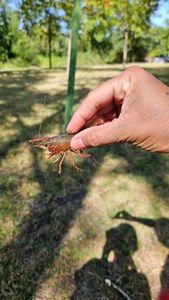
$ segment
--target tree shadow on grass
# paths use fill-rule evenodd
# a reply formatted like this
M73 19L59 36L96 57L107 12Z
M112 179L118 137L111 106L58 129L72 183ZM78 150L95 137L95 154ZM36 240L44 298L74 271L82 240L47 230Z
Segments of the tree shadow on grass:
M63 175L59 177L57 174L57 166L52 164L48 165L46 170L42 171L36 149L32 149L33 163L33 170L32 178L39 183L40 189L40 193L34 201L30 209L29 215L23 219L20 224L20 233L6 246L0 250L0 286L1 284L0 295L0 299L12 299L16 300L33 299L39 284L44 281L53 265L55 259L59 252L59 248L65 235L69 230L75 217L82 206L84 196L86 195L91 179L97 171L98 165L91 166L91 160L83 160L79 166L85 170L85 177L83 171L79 174L75 173L72 167L64 166ZM103 151L101 156L103 160L106 151Z
M159 241L161 243L166 247L169 248L169 219L167 218L160 218L155 220L153 219L137 217L133 216L126 211L125 210L120 212L113 218L115 218L136 222L140 223L149 227L153 228L155 233L156 234ZM161 282L161 288L162 290L167 289L169 290L169 255L168 255L164 263L162 271L160 276Z
M75 278L76 288L70 300L96 300L100 299L107 300L111 299L115 300L132 299L147 300L151 299L148 282L144 274L138 272L134 263L132 256L138 248L137 242L137 238L135 230L131 225L124 223L115 228L113 228L106 232L106 242L103 249L102 258L100 259L93 259L88 262L79 270L75 274ZM113 261L110 262L108 259L111 252L113 252L114 256ZM111 282L111 286L108 286L105 281L107 279ZM124 297L124 292L126 296Z
M98 165L92 165L90 158L81 162L80 166L83 171L79 174L75 173L71 167L64 165L63 173L62 177L57 176L56 165L48 164L46 171L42 170L40 163L41 159L37 150L31 148L33 160L33 171L32 178L39 183L40 189L40 193L34 201L30 209L30 213L20 224L20 233L5 247L1 249L0 267L1 289L0 295L2 299L10 299L10 297L15 300L33 299L39 284L44 281L52 266L56 257L59 253L59 248L65 235L69 230L75 217L78 215L78 211L82 208L84 196L86 195L92 178L97 173ZM115 145L101 148L93 151L101 164L106 154L124 158L128 162L127 167L119 171L127 174L129 172L140 176L140 172L151 183L151 176L160 163L164 168L165 160L159 158L158 164L154 162L153 156L148 156L149 166L149 172L143 166L143 161L147 162L147 153L137 150L125 145ZM122 271L114 269L114 264L105 263L105 259L98 262L93 261L92 264L96 265L96 270L107 268L114 270L111 278L116 281L117 277ZM126 276L132 280L135 275L138 280L139 284L138 288L134 288L136 292L144 283L146 287L146 280L143 274L139 274L135 268ZM165 186L165 178L162 172L160 179L160 183ZM108 243L105 247L103 256L106 257L108 251ZM133 156L134 152L137 159L137 165ZM106 289L106 293L111 293L111 289ZM123 260L120 255L119 265ZM121 295L117 295L117 299L121 299ZM121 230L117 230L118 234L121 234ZM111 240L109 234L106 239ZM157 192L155 186L153 192ZM162 196L162 190L160 190L160 196ZM123 238L125 231L122 230ZM97 286L100 282L95 281ZM140 159L140 170L139 167L139 157ZM120 170L112 170L115 172Z
M28 175L33 180L39 184L40 192L30 207L30 213L20 223L17 229L18 233L5 247L1 247L0 254L0 299L12 299L16 300L33 299L38 285L45 277L51 268L55 258L59 252L59 247L65 235L68 231L78 211L82 206L83 199L88 190L88 186L92 177L98 168L98 165L93 165L91 170L91 161L82 160L80 167L85 170L85 177L84 173L76 174L71 166L64 166L64 174L60 178L57 174L57 166L49 163L45 171L41 166L42 154L30 146L33 160L33 173ZM5 99L1 106L3 113L6 111L7 115L13 114L16 118L16 123L12 126L17 129L17 134L1 147L0 152L1 161L5 159L10 151L17 149L20 144L27 141L34 136L32 134L34 126L25 125L22 119L23 114L30 115L32 110L32 106L37 93L35 92L29 92L26 84L24 87L28 102L22 103L22 101L26 101L24 97L24 90L20 91L21 81L25 82L26 78L17 79L16 88L16 92L11 85L11 93L8 88L8 80L7 77L3 83L1 80L1 85L8 89L9 95L4 94ZM64 93L60 92L50 98L57 111L52 115L45 118L41 126L48 132L56 126L57 129L61 130L60 124L63 124L64 102L63 104ZM12 102L12 90L13 94L18 93L19 101ZM107 150L105 149L100 156L103 158ZM4 124L6 124L6 115L4 118ZM33 76L30 80L30 85L32 82ZM36 80L43 79L37 77ZM23 201L20 196L19 201ZM28 93L30 98L28 100Z

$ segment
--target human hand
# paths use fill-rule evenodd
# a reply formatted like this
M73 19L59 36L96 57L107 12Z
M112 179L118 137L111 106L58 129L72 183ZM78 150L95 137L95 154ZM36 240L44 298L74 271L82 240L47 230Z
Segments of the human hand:
M163 152L169 152L169 87L144 70L138 67L130 67L118 76L105 82L89 93L73 116L67 128L68 133L76 133L81 129L90 125L96 118L100 117L109 121L101 125L88 128L81 131L74 136L71 141L71 147L75 149L81 149L92 146L95 147L101 145L117 142L128 142L150 151Z

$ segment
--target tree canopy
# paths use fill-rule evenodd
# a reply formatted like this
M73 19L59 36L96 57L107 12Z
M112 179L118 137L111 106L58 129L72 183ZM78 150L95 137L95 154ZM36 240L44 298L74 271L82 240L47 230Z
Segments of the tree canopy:
M169 55L169 33L168 26L163 27L153 26L150 21L151 16L157 9L159 4L159 0L124 0L120 1L116 0L83 0L81 3L81 21L79 33L79 52L99 53L104 62L140 61L144 60L147 56L151 57L163 55ZM0 6L0 62L14 59L21 63L34 64L38 64L40 57L48 57L50 69L52 66L52 55L57 57L66 56L68 40L71 24L72 12L74 4L73 0L68 1L64 0L26 0L12 1L16 5L11 7L10 0L2 0Z

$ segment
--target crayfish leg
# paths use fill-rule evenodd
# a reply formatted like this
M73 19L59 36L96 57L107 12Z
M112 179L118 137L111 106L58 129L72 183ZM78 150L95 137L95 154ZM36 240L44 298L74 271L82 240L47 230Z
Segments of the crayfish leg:
M51 152L49 153L48 154L48 159L49 159L55 155L55 153Z
M71 148L71 151L77 154L78 154L79 157L83 158L87 158L91 156L91 154L89 154L81 152L81 150L72 150Z
M80 169L77 165L76 167L75 161L70 150L66 151L68 152L68 155L70 163L71 163L77 172L81 171L80 170ZM73 152L74 152L74 151L73 150ZM75 151L75 153L76 153L76 152Z
M66 152L64 152L59 163L59 167L58 174L60 175L62 172L62 167L63 161L65 157Z
M49 159L55 155L58 155L59 154L57 150L56 150L54 146L50 146L49 148L48 146L48 159Z
M52 162L54 163L58 161L61 157L60 153L55 160Z

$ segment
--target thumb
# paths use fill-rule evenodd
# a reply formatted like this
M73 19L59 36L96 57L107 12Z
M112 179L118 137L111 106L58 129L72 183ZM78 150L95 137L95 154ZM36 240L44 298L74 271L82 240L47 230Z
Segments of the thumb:
M101 145L108 144L115 142L120 142L125 140L125 136L124 132L125 126L123 126L123 123L119 120L121 119L114 119L113 121L105 123L105 124L88 128L80 132L73 137L71 141L71 148L78 150L88 147L96 147Z

